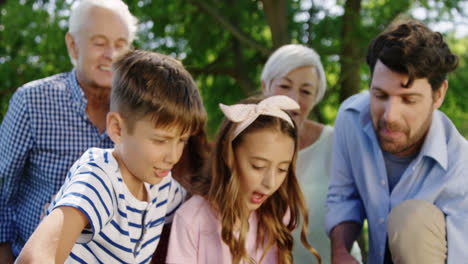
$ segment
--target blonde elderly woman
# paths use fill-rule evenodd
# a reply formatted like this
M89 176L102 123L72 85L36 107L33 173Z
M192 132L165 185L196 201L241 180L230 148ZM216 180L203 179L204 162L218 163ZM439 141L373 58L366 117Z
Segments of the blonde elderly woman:
M281 47L270 56L263 69L261 77L263 93L267 96L278 95L286 95L298 102L300 110L290 112L299 129L299 144L300 150L297 161L296 173L308 206L310 223L309 224L308 241L318 251L322 258L322 263L331 263L331 248L330 241L325 231L325 225L324 221L326 210L325 204L326 200L332 153L333 137L333 128L329 126L308 119L310 112L323 98L326 88L326 78L319 56L313 49L297 44L290 44ZM295 242L293 251L294 263L311 263L313 259L309 251L300 243L300 227L293 233ZM358 261L362 262L361 251L355 242L351 253Z

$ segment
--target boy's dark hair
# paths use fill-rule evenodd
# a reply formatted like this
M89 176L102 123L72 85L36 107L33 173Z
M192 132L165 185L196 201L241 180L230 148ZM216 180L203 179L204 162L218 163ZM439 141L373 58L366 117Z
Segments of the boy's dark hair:
M130 132L132 132L136 121L151 115L153 122L159 127L165 127L177 124L181 129L181 134L189 130L193 135L204 129L206 121L206 112L196 85L190 74L184 68L180 62L168 56L150 51L134 50L121 55L113 64L113 73L110 109L119 113L124 119Z
M439 32L433 32L423 24L413 20L397 23L391 26L372 40L368 47L367 62L370 68L371 76L372 77L377 60L379 60L385 65L393 71L409 75L408 83L401 85L406 88L411 86L413 81L420 78L427 78L431 86L433 91L438 90L447 78L447 73L455 70L458 65L459 58L451 52L447 44L444 42L443 37Z

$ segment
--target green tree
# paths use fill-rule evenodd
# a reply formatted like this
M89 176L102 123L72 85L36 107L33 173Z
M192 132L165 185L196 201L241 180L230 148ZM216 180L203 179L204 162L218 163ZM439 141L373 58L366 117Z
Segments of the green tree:
M197 80L209 115L209 134L214 134L222 117L217 105L221 102L232 103L252 93L259 92L260 84L259 77L263 64L274 49L286 43L301 43L313 47L320 54L327 74L328 90L322 104L314 110L312 118L332 124L339 104L347 97L366 88L368 84L368 70L364 60L368 41L399 16L410 16L410 10L416 7L429 8L438 15L432 16L427 22L437 19L450 19L451 13L462 13L463 1L439 0L364 0L337 0L334 10L324 4L331 1L294 0L127 0L130 9L140 20L140 37L134 46L169 54L180 59ZM6 112L9 97L17 87L28 81L71 69L64 41L71 0L39 1L0 1L0 116ZM449 94L443 108L461 129L465 129L463 113L468 112L466 103ZM462 90L464 73L460 70L451 76L451 91ZM461 56L463 62L467 56Z

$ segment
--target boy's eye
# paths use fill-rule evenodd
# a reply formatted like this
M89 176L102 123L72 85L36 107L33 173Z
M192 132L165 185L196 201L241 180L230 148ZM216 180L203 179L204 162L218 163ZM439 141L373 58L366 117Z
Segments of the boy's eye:
M160 139L152 139L152 142L156 144L162 144L166 142L168 140Z
M278 86L281 88L284 89L289 89L290 88L289 85L282 84Z

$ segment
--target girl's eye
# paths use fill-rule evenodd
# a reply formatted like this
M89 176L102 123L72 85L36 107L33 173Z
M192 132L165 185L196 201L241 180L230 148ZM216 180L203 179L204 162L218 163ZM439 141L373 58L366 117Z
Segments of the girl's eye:
M253 165L251 165L254 170L260 170L264 168L264 166L252 164Z
M287 173L288 172L288 168L280 168L278 169L280 173Z
M284 85L279 85L280 88L285 89L289 89L289 87L290 86L286 85L282 84Z

